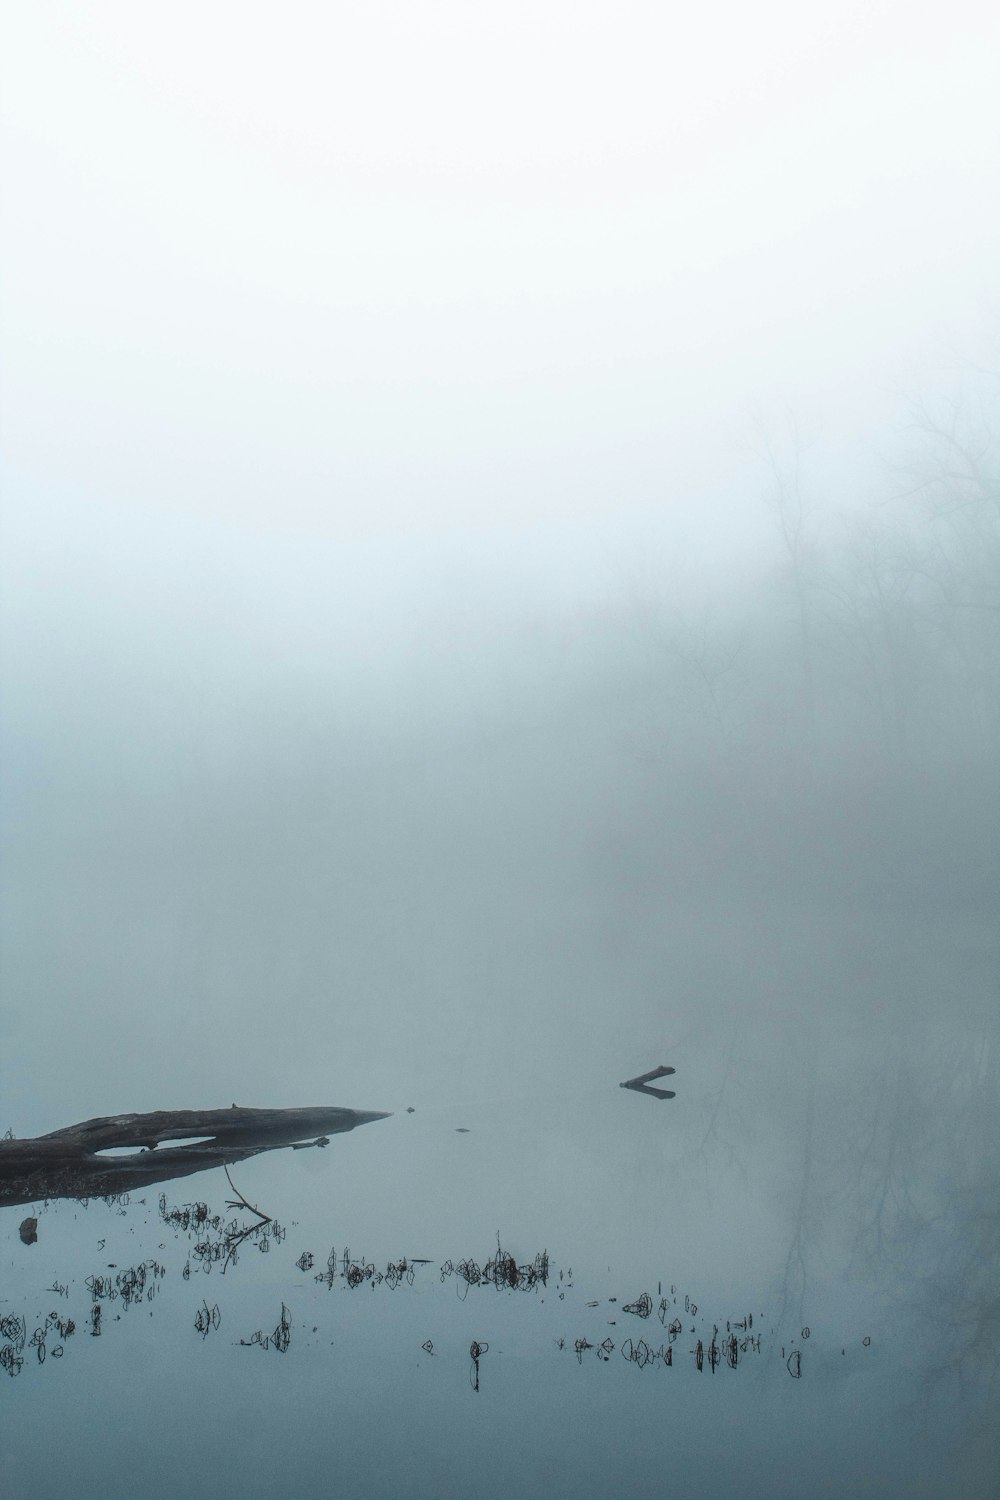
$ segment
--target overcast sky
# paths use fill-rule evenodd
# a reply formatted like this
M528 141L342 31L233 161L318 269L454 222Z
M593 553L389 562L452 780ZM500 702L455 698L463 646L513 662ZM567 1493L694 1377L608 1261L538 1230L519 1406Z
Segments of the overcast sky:
M8 499L85 516L95 505L237 519L240 525L358 539L673 513L740 530L740 443L752 403L787 403L833 448L874 433L905 384L950 346L966 350L990 312L997 244L996 20L982 4L802 4L456 3L332 5L37 3L9 8L4 24L3 406Z

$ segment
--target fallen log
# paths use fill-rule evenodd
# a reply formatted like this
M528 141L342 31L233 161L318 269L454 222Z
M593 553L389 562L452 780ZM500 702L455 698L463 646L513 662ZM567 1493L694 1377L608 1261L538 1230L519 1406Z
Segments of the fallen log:
M95 1118L33 1139L0 1139L0 1207L18 1206L50 1198L80 1198L115 1195L213 1168L238 1163L260 1153L281 1147L326 1144L326 1137L387 1116L385 1112L361 1111L338 1107L287 1109L240 1108L235 1105L228 1109L163 1111ZM179 1147L162 1144L194 1137L204 1138ZM132 1155L98 1154L131 1149Z

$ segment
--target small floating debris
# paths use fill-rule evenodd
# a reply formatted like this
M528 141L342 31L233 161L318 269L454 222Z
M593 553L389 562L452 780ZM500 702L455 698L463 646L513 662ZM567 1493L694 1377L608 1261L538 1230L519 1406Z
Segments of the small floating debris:
M676 1070L672 1067L666 1066L660 1066L634 1078L622 1082L619 1087L662 1099L668 1099L676 1097L675 1092L671 1090L659 1089L651 1086L652 1081L674 1074Z

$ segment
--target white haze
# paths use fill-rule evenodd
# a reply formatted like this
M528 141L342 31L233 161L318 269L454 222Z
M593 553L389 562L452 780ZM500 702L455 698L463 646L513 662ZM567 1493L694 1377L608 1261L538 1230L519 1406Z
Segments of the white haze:
M229 516L243 526L298 528L343 539L565 522L661 507L750 540L734 451L751 401L786 401L837 450L895 415L893 398L936 345L988 314L996 249L995 25L980 6L886 5L331 5L38 5L19 7L5 22L4 410L8 494L33 507L52 503Z

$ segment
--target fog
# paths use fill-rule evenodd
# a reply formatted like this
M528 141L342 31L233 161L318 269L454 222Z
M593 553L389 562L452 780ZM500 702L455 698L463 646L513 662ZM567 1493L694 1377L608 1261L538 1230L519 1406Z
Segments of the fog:
M285 1487L291 1495L598 1494L612 1484L698 1483L706 1494L997 1494L1000 785L1000 377L996 312L996 28L974 7L840 5L833 16L798 7L460 6L78 8L41 2L3 20L2 449L2 993L0 1129L26 1139L97 1116L158 1110L339 1105L393 1113L317 1150L274 1152L233 1171L239 1191L289 1228L221 1277L154 1202L39 1201L37 1245L18 1236L23 1210L0 1209L2 1363L0 1473L13 1494L152 1497ZM57 1365L29 1342L56 1297L83 1328L107 1264L165 1262L159 1300L64 1342ZM546 1249L552 1277L528 1288L466 1285L446 1267L501 1246L522 1266ZM417 1277L391 1291L306 1274L349 1246L375 1266L405 1252ZM759 1341L718 1369L691 1355L753 1311ZM217 1171L166 1189L169 1203L232 1204L232 1185ZM618 1088L661 1063L676 1068L670 1101ZM278 1313L291 1345L250 1343Z

